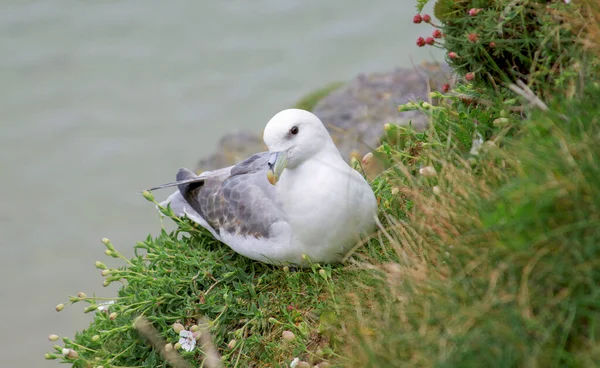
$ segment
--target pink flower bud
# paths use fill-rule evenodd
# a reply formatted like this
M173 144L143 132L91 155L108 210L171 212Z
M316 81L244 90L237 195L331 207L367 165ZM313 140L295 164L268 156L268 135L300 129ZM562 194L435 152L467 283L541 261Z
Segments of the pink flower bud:
M431 22L431 18L430 15L426 14L422 16L422 20L426 23L430 23Z
M438 39L443 37L443 36L442 32L438 29L437 29L433 31L432 35L434 38L438 38Z
M473 43L477 42L478 38L478 35L476 33L472 33L468 35L468 40Z
M478 13L483 9L479 8L471 8L468 12L468 13L470 16L474 16L478 15Z
M423 37L419 37L416 42L416 43L418 47L422 47L426 45L425 39Z
M425 39L425 43L428 45L434 45L435 41L433 37L428 37Z
M442 87L442 92L446 93L447 92L449 91L450 87L450 85L448 84L443 84Z
M446 55L451 59L455 59L458 58L458 55L454 52L450 52Z
M418 24L422 22L422 18L420 14L416 14L418 15L415 15L413 19L413 23Z
M472 81L475 77L475 73L471 72L470 72L466 74L465 77L467 81Z

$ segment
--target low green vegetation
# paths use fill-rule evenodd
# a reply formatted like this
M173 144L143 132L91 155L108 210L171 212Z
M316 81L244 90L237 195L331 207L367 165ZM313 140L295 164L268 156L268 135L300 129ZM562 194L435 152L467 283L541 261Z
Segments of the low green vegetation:
M303 97L294 104L293 108L301 109L309 111L312 111L319 101L321 100L332 92L339 88L344 84L341 82L334 82L325 86L310 93Z
M430 101L416 101L400 106L400 110L419 110L430 117L430 128L420 133L389 124L376 155L387 162L386 169L371 182L379 203L381 227L342 265L316 265L300 270L268 266L239 256L190 221L176 218L167 208L161 212L178 224L176 232L163 231L135 245L135 257L127 259L105 238L106 254L126 263L119 268L97 263L108 283L123 283L113 305L100 305L105 300L81 294L69 298L71 303L86 303L86 312L95 313L94 322L72 339L65 338L45 358L58 359L78 367L154 367L181 366L286 367L297 357L299 367L327 366L374 367L414 366L419 367L587 367L600 365L600 102L600 83L597 78L599 25L583 21L600 17L592 1L572 4L545 1L554 9L568 9L569 16L536 18L530 11L543 2L455 2L451 19L438 27L450 35L459 25L486 28L493 16L511 14L525 21L539 21L541 31L563 26L579 30L569 47L549 48L547 59L578 67L569 71L563 88L557 88L562 69L523 76L507 73L501 78L459 83L446 93L433 92ZM190 352L180 335L182 328L199 341ZM481 54L464 49L464 58L471 66ZM478 66L492 77L498 63ZM151 332L139 329L140 316L148 322ZM464 76L466 69L453 65ZM483 32L493 41L493 33ZM443 37L437 46L445 47ZM173 358L177 353L184 363ZM557 29L554 35L566 35Z

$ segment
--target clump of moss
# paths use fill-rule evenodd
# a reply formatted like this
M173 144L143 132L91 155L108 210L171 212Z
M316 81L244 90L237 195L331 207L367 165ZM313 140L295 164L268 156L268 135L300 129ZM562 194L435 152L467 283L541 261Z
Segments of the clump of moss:
M319 101L343 85L343 82L333 82L308 94L302 98L294 104L293 108L301 109L309 111L312 111Z

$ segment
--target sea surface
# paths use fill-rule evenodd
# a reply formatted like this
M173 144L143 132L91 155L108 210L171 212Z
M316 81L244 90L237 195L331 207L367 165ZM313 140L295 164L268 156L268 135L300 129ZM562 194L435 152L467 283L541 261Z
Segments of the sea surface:
M197 160L213 151L221 135L238 128L260 131L273 114L291 105L303 95L330 82L350 79L360 73L406 67L442 56L432 48L416 48L416 37L430 35L432 28L425 24L414 25L415 0L348 1L344 0L247 0L189 1L133 0L129 1L3 0L0 4L0 163L2 203L0 207L0 312L2 327L0 350L1 367L55 367L57 362L46 362L43 357L54 345L46 339L49 334L71 337L90 322L91 316L83 314L83 304L69 305L59 314L53 308L79 291L111 297L117 293L115 288L103 288L100 273L93 267L96 260L119 264L105 256L101 238L109 237L118 249L131 256L134 243L160 231L161 223L151 204L138 195L142 189L172 180L179 167L194 168Z

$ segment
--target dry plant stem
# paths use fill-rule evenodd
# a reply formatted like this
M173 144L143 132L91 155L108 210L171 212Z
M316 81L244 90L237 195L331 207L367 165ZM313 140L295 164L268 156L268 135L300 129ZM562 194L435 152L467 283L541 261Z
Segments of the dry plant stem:
M214 344L211 336L209 331L205 327L208 322L202 317L198 319L197 324L200 328L201 332L200 341L204 352L206 356L205 363L208 368L218 368L222 367L221 358Z
M528 101L533 105L537 107L543 111L549 111L548 106L536 96L526 84L520 80L517 80L516 85L512 84L508 85L508 88L515 93L524 98Z
M169 364L176 368L192 368L190 364L184 360L176 350L166 351L165 347L166 343L160 336L158 332L145 317L138 317L134 323L134 327L138 332L141 335L145 338L154 349L158 350L161 355ZM210 368L214 367L209 365Z

